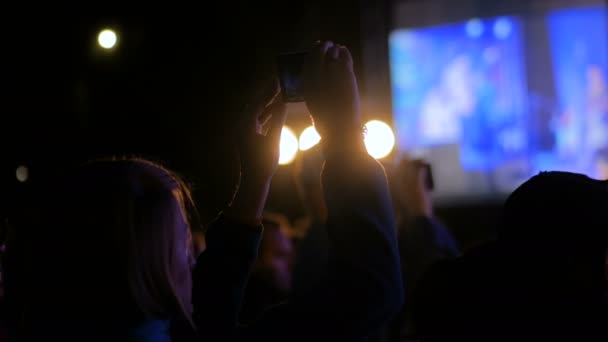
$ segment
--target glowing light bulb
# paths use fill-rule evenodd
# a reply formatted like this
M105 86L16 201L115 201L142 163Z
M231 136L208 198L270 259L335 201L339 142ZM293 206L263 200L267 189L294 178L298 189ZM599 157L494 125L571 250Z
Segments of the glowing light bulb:
M285 125L282 129L280 141L280 145L279 164L284 165L290 164L294 160L298 150L298 140L296 136L291 129L286 126Z
M308 126L301 134L299 140L299 147L301 151L305 151L313 147L319 143L321 139L320 135L319 135L314 126Z
M23 183L27 181L29 178L29 170L26 166L20 165L22 166L17 167L16 172L16 177L18 181Z
M505 39L509 37L512 31L513 27L513 25L510 19L506 18L499 18L495 23L493 28L495 37L499 39Z
M479 19L475 18L477 19L472 19L467 22L465 28L467 35L472 38L480 38L484 31L484 26L483 22Z
M382 159L389 155L393 150L395 143L395 136L390 126L382 121L376 120L371 120L366 125L365 145L368 153L373 157L377 159Z
M117 35L113 30L109 29L103 29L98 35L97 39L99 46L105 49L110 49L114 48L118 40Z

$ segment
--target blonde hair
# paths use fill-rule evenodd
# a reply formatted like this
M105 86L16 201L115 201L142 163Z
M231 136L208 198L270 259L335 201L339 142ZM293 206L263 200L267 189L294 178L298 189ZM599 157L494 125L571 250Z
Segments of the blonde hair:
M60 277L54 287L64 293L76 307L80 306L78 295L84 297L84 306L94 304L115 312L128 312L144 319L183 319L192 324L191 291L192 242L190 230L195 208L189 188L183 180L174 173L155 163L141 159L107 159L89 163L79 168L62 182L60 199L48 214L53 216L52 230L38 238L42 241L34 251L56 260ZM85 268L80 268L79 258L86 258ZM100 293L102 298L93 298Z

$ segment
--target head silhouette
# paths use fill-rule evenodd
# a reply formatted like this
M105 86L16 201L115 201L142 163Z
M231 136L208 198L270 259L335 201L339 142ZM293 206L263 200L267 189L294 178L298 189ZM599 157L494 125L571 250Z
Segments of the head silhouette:
M499 232L499 240L508 245L513 252L524 256L524 263L535 266L542 262L542 268L537 268L569 279L573 282L586 286L598 286L605 282L605 271L606 253L608 246L608 182L591 179L585 175L563 172L543 172L527 181L512 193L505 205L503 225Z
M34 269L30 284L31 304L35 306L49 305L56 311L60 305L62 312L73 316L132 323L155 319L184 319L190 321L191 310L190 306L192 253L192 243L187 210L194 208L189 191L182 180L167 169L146 160L103 160L87 164L70 173L50 191L44 203L45 207L44 222L38 225L32 237L32 258Z

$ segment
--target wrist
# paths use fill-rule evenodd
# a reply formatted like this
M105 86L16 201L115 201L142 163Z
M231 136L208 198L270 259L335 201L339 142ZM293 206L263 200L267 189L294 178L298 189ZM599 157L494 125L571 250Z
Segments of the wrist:
M321 144L324 152L326 156L330 156L334 154L343 155L347 153L350 155L354 152L366 152L365 144L364 142L365 130L363 126L353 125L349 125L346 127L342 127L329 131L322 137Z
M231 204L225 214L231 220L239 223L258 226L262 223L263 213L270 187L270 180L265 181L257 180L251 180L243 178Z

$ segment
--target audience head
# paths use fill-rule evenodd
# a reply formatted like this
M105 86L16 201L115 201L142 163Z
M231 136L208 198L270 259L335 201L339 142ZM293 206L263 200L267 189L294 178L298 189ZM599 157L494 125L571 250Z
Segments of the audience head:
M188 188L178 176L164 168L146 160L103 160L87 164L68 174L46 201L51 201L47 207L46 221L33 235L33 260L43 260L41 264L54 267L52 272L41 272L43 276L53 276L50 287L43 291L34 284L34 293L45 293L39 304L32 300L34 305L54 302L49 296L69 295L73 302L60 304L71 310L102 315L107 310L115 315L126 315L116 319L125 320L167 319L172 318L190 320L191 272L193 256L188 210L194 208Z
M264 231L254 271L259 275L266 278L266 280L275 290L285 293L290 291L292 280L293 244L289 235L289 223L285 217L279 214L269 213L265 213L263 221Z
M397 167L393 169L393 180L396 191L396 202L399 206L399 212L407 218L426 217L433 217L433 209L430 185L432 181L431 177L429 164L422 160L405 157L399 163Z
M503 225L499 232L499 240L513 247L514 251L525 253L531 263L537 260L545 262L543 270L551 270L553 264L555 273L567 274L569 270L577 281L589 280L595 284L603 283L608 242L608 183L592 179L584 175L562 172L543 172L529 180L513 192L506 202Z

